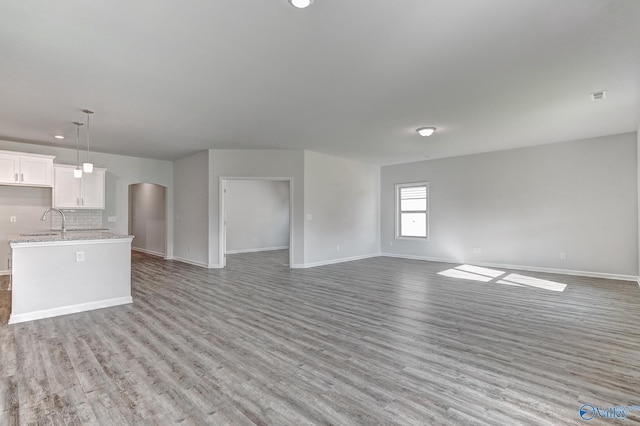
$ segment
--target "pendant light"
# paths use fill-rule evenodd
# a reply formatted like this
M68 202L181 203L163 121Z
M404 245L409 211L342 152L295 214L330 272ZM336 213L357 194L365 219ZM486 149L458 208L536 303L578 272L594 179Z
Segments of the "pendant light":
M93 163L91 163L89 159L90 147L90 116L94 112L87 109L81 110L87 114L87 122L86 120L87 125L86 132L87 154L86 162L84 162L82 168L85 173L93 173Z
M76 136L77 148L77 154L76 169L74 169L74 178L81 178L82 176L83 171L80 167L80 159L79 138L80 128L83 124L84 123L77 122L73 122L74 126L75 124L77 128Z

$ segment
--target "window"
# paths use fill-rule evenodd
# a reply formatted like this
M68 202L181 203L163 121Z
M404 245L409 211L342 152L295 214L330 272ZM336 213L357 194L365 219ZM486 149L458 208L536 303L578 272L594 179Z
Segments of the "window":
M396 184L396 238L421 238L428 239L428 214L428 183L422 182L423 183L400 184Z

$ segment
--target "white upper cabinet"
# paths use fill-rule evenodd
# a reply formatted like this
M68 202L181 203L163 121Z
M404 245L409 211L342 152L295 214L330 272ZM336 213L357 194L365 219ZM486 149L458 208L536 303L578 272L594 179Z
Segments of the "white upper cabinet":
M83 173L82 184L82 207L96 209L105 209L105 170L95 169L95 167L93 173Z
M56 164L54 167L54 176L53 207L63 209L105 209L105 181L106 169L94 168L93 173L83 173L82 178L74 178L73 172L76 166L60 165Z
M80 189L81 179L74 178L74 172L75 167L71 167L55 165L54 170L53 207L58 208L74 209L79 207Z
M19 174L19 162L20 158L19 155L10 154L0 151L0 183L7 184L15 184L18 182Z
M53 162L54 156L25 153L6 151L0 151L0 184L8 185L49 187L53 186Z

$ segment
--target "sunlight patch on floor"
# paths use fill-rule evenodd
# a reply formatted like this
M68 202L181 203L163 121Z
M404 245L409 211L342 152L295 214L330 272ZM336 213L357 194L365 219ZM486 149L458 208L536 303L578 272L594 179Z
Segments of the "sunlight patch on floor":
M465 271L464 270L460 270L456 268L451 269L447 270L437 273L440 275L446 276L452 278L464 279L485 282L489 282L494 278L490 277Z
M511 284L515 283L515 284L539 288L554 291L563 292L567 285L566 284L532 277L516 274L510 274L501 280L497 283Z
M439 272L438 274L446 277L484 282L488 283L491 282L499 284L521 287L531 287L550 291L563 292L567 285L562 283L542 279L514 273L507 273L503 271L488 268L465 264Z

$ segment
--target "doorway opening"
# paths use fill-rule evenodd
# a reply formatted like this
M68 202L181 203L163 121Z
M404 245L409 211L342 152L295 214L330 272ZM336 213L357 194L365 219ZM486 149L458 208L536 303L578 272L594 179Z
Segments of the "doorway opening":
M129 185L129 221L128 232L135 237L132 243L132 250L139 252L166 258L166 230L167 226L166 219L166 187L157 184L147 183L139 183Z
M219 263L222 267L226 267L226 254L233 254L269 251L288 250L288 263L283 266L290 267L293 257L293 240L292 215L293 197L292 178L286 177L261 178L251 177L242 177L224 178L220 177L220 232Z

